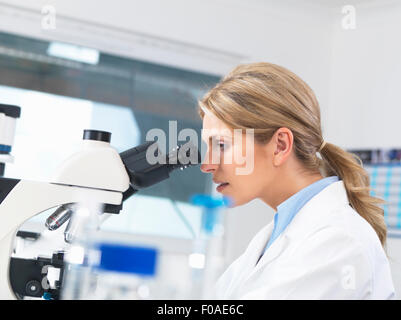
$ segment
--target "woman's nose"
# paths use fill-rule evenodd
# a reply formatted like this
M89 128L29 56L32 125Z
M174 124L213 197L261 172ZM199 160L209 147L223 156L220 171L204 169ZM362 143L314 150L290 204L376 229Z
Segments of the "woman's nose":
M216 171L217 166L212 164L210 164L202 163L200 167L200 170L205 173L212 173Z
M211 157L209 156L209 152L208 152L205 157L200 167L200 170L205 173L211 173L215 172L218 167L218 164L214 164L212 161Z

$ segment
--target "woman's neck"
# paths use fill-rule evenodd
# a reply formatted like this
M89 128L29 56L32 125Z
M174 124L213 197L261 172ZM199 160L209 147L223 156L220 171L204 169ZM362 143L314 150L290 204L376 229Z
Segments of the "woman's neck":
M273 190L270 186L265 195L261 197L262 202L263 201L276 211L278 206L283 202L301 190L317 181L321 180L323 177L320 173L308 174L292 173L286 174L281 174L274 185Z

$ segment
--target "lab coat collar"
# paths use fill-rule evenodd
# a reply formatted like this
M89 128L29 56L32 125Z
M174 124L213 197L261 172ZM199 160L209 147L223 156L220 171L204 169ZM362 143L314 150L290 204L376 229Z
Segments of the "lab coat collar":
M226 291L229 297L239 286L246 281L253 272L256 264L266 244L272 233L274 225L273 221L267 225L263 227L251 241L243 255L241 257L242 262L240 267L240 271L241 272L237 273L238 278L231 282Z
M307 230L314 230L314 228L317 224L322 225L330 223L331 215L330 213L350 204L349 202L343 180L331 184L316 195L302 208L289 225L286 231L287 236L292 239L298 239L305 236Z
M262 229L254 239L254 249L250 254L247 260L249 261L249 272L244 273L250 275L244 280L246 281L254 275L259 274L259 270L264 267L278 257L291 242L303 237L318 223L325 223L324 220L328 218L329 213L337 208L349 204L348 198L346 192L343 181L339 181L331 184L316 195L301 209L281 235L274 241L270 247L258 261L259 257L272 233L274 226L272 222Z

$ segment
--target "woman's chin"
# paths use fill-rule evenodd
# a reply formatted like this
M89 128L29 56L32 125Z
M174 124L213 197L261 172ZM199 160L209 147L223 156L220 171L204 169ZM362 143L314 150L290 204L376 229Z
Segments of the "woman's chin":
M245 204L249 202L251 200L249 200L242 198L234 196L230 196L229 194L225 194L223 195L229 199L229 202L228 207L231 208L237 207Z
M243 205L251 201L253 199L246 199L243 197L237 195L232 191L234 191L231 185L228 185L222 188L221 187L216 188L216 191L220 194L228 199L227 207L232 208Z

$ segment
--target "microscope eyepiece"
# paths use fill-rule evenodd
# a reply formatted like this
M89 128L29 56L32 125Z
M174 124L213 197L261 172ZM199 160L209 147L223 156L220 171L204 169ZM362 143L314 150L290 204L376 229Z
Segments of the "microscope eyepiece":
M171 151L167 155L163 155L158 146L157 142L150 141L139 146L120 153L121 158L129 174L131 187L137 190L143 188L148 187L169 178L169 173L177 168L182 170L190 166L199 164L201 161L201 156L197 147L190 142L179 145Z

